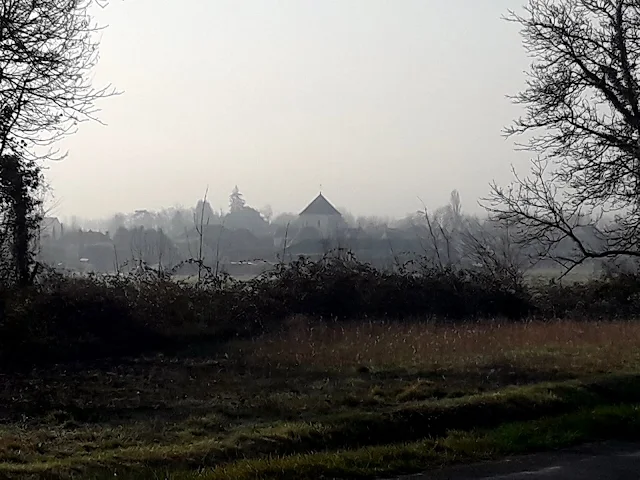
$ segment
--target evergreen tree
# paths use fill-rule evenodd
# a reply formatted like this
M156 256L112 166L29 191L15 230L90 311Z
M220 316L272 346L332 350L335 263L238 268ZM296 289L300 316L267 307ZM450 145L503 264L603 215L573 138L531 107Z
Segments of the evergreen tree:
M232 213L240 211L244 208L246 203L242 195L239 190L237 184L233 190L230 196L230 204L229 202L230 212Z

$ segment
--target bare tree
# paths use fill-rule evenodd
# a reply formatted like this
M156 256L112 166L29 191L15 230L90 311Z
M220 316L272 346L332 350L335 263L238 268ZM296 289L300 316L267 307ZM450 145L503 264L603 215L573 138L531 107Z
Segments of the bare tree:
M198 270L197 285L201 284L205 258L203 249L205 242L205 238L206 234L205 230L208 226L211 218L207 216L205 221L205 205L208 205L207 197L208 193L208 185L202 200L199 204L201 207L199 211L197 209L194 213L194 223L197 235L198 235L198 254L196 262L197 262ZM198 212L200 216L198 217Z
M89 12L90 7L96 2L92 0L0 0L0 156L9 152L34 153L33 146L47 146L61 137L74 132L76 124L94 118L97 111L95 104L97 99L116 93L108 86L101 89L93 89L89 75L98 58L98 41L95 35L98 29Z
M513 243L511 233L505 225L496 223L489 220L481 221L476 218L467 221L467 227L462 234L462 248L464 255L471 263L472 267L478 267L490 274L493 278L505 281L511 286L522 286L524 279L524 275L527 269L531 268L532 264L526 253L520 246Z
M31 230L39 228L34 213L38 202L26 198L41 187L41 177L36 160L57 156L50 150L43 153L40 147L49 146L62 137L73 132L79 122L95 118L95 100L114 93L110 88L94 89L88 75L98 59L97 28L89 12L94 0L0 0L0 152L2 193L3 217L13 222L13 256L18 272L19 283L24 284L32 274L27 270L31 262L28 247Z
M535 154L531 176L517 177L511 186L504 188L494 184L485 205L495 218L506 222L520 244L534 245L539 255L555 257L568 270L590 258L603 258L621 255L640 256L640 78L640 2L633 0L529 0L523 14L510 13L507 19L520 25L525 50L533 59L525 89L512 99L526 109L524 115L505 131L507 135L527 135L528 141L519 146ZM612 214L616 220L610 225L599 229L598 220L603 214Z
M419 234L417 237L424 254L423 260L428 260L430 266L434 266L440 269L452 268L451 249L451 239L446 229L444 228L441 215L431 215L425 203L420 200L423 206L423 210L417 212L418 218L424 220L428 234L428 239L431 243L429 246L424 244Z

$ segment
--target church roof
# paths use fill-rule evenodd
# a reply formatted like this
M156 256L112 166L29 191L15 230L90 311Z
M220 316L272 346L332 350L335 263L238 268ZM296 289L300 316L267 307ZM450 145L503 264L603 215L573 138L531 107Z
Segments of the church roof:
M341 215L339 211L320 193L299 215Z

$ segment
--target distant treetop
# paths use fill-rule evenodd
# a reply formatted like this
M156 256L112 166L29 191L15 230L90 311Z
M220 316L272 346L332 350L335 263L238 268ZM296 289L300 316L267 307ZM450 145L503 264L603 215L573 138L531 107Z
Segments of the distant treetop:
M229 197L230 201L229 205L231 213L236 212L242 210L245 206L247 204L239 190L237 184Z

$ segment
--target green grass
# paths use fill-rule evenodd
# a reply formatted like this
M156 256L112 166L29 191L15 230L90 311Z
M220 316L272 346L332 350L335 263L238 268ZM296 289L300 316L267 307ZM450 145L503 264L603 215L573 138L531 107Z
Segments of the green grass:
M139 472L149 467L173 472L214 466L235 461L240 458L253 459L259 465L310 458L314 461L342 458L336 453L359 446L366 447L361 452L393 452L406 446L383 446L396 443L403 445L408 442L429 440L435 447L441 444L439 438L451 438L449 431L462 432L497 427L507 422L535 420L549 416L564 414L585 407L600 408L612 403L627 404L640 403L640 376L625 375L612 377L608 376L590 382L571 381L522 387L511 387L501 391L451 399L412 402L403 406L376 412L356 412L330 415L312 422L280 422L270 425L238 428L223 438L208 438L182 443L178 439L173 443L159 443L123 446L117 444L86 449L86 443L76 445L77 451L69 451L64 457L60 451L45 453L47 447L40 442L39 447L44 453L31 452L17 453L19 439L14 440L14 459L7 458L8 449L5 444L5 461L0 464L0 472L10 476L47 473L51 476L68 477L76 470L91 472L122 469ZM440 452L433 458L448 462L460 455L460 451L447 452ZM553 447L558 445L547 440L540 442ZM459 437L468 441L474 437L467 434ZM237 465L254 465L246 460ZM309 456L306 452L325 452ZM231 463L227 468L240 468ZM405 458L404 454L398 457L398 462Z
M463 462L473 462L510 455L571 446L591 441L615 439L637 439L640 435L640 405L604 406L565 415L526 422L509 423L490 431L452 432L442 437L417 442L360 448L360 449L244 460L216 468L197 475L190 473L176 475L172 478L185 480L198 478L204 480L219 480L232 478L237 480L262 479L281 480L331 478L373 478L398 474L411 473Z
M604 440L637 440L640 435L640 404L630 405L607 405L563 415L524 422L507 423L491 430L453 431L443 436L410 443L399 443L350 449L244 459L211 468L194 471L174 471L159 468L139 469L135 470L115 467L101 473L88 474L82 478L106 479L115 477L141 480L161 478L175 480L224 480L228 479L245 480L265 479L276 480L315 480L319 478L364 479L412 473L457 464L481 461L513 455L572 446L582 443ZM13 470L6 478L13 478L17 471ZM0 470L0 475L10 473ZM46 474L43 469L38 475Z
M495 446L498 433L507 435L509 423L519 432L548 418L562 419L580 409L598 412L640 404L640 325L632 322L599 323L553 322L518 324L471 324L440 326L424 323L393 324L362 322L332 326L296 321L280 334L175 354L129 359L119 364L65 365L26 373L0 374L0 478L89 478L102 475L137 478L192 477L200 470L216 479L235 469L254 468L259 475L237 478L262 478L274 468L273 479L296 463L312 478L314 469L330 468L352 476L374 474L388 462L399 471L518 452ZM542 435L539 446L555 447L570 441L570 430L558 430L565 436L554 442ZM536 448L532 440L522 439L523 449Z

